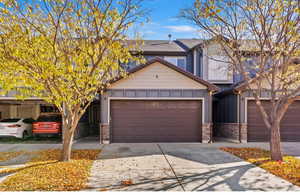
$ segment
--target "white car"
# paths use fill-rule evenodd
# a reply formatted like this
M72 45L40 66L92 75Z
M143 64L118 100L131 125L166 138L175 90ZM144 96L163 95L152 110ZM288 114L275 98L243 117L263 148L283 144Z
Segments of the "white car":
M9 137L24 138L32 134L32 122L35 120L31 119L16 118L12 118L10 119L4 119L0 120L0 137Z

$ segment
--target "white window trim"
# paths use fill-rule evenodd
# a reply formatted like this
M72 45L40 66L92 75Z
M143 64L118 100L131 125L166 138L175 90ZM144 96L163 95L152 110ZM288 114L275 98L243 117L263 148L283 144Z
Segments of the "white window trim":
M178 59L183 59L185 61L185 65L184 70L187 70L187 61L186 56L164 56L163 59L167 61L169 61L165 59L170 58L175 59L176 57L176 64L173 65L179 66L178 65Z

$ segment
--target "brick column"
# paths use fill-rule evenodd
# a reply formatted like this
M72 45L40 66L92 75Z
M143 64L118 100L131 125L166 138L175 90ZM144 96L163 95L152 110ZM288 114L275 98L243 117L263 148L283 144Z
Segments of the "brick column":
M202 143L209 143L211 141L212 133L212 124L210 123L203 123L202 126Z
M242 143L247 143L247 123L241 123L240 126L240 130L241 136L240 134L241 142Z
M101 138L100 142L103 144L109 144L110 142L110 137L111 139L109 124L107 123L101 123L100 126L100 132Z

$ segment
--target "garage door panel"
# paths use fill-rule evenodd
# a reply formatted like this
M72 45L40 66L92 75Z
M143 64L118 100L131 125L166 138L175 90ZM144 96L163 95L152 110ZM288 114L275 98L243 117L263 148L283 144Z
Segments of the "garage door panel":
M168 100L113 100L111 103L111 115L112 141L115 142L197 142L201 141L201 131L202 109L202 102L197 100L198 101Z
M247 113L248 133L248 141L269 141L270 139L270 133L265 126L261 115L254 101L248 101ZM292 104L289 108L281 122L281 140L284 141L300 141L300 102L298 101ZM264 106L264 108L268 108L265 110L270 110L271 106L270 101L262 101Z
M163 137L154 137L136 136L127 136L129 137L124 137L121 139L115 139L114 142L115 143L152 143L154 139L155 141L156 142L166 142L166 139ZM191 142L191 139L193 138L182 137L180 140L180 142ZM169 137L168 139L176 140L179 138L176 136L174 137ZM134 142L133 141L134 139Z

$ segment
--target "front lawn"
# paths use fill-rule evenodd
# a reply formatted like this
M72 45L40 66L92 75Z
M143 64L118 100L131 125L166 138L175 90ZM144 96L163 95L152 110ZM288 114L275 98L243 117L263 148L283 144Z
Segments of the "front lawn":
M283 161L274 161L270 160L270 153L269 151L257 148L221 148L221 150L228 152L260 167L275 175L280 177L298 186L300 186L300 159L290 156L284 156Z
M27 152L27 154L32 156L31 160L24 167L1 169L0 174L15 173L5 179L0 185L0 191L72 191L86 189L86 185L90 171L93 162L101 150L72 150L72 160L69 162L59 162L61 152L57 149L52 150L44 150L32 152ZM12 153L10 156L14 156Z

